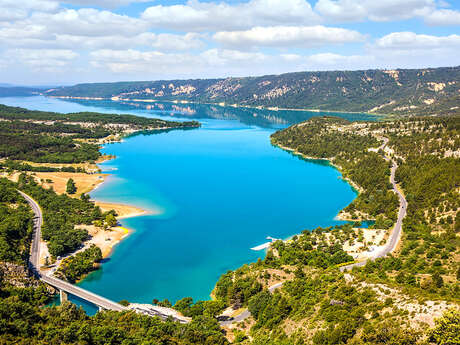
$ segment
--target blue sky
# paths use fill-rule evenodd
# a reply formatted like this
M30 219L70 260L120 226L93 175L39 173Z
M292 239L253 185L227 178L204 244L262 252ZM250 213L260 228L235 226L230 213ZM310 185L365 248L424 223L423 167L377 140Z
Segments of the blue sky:
M246 0L222 1L204 0L174 1L116 0L0 0L0 82L20 84L69 84L81 82L198 78L258 75L308 70L350 70L374 68L416 68L460 65L460 0Z

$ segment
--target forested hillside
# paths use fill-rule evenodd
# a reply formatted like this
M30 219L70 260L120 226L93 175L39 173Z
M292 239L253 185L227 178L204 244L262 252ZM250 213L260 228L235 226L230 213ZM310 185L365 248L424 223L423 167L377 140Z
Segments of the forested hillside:
M380 70L346 71L303 72L255 77L197 80L181 80L82 84L45 91L46 95L60 97L93 98L121 100L181 100L185 101L236 104L242 106L259 106L280 108L309 109L344 111L426 115L431 114L460 114L460 97L459 93L460 67L443 68Z
M197 121L178 122L128 115L104 114L87 112L81 113L62 114L50 112L36 111L2 105L0 103L0 158L7 158L11 160L25 160L35 162L58 163L78 163L97 160L100 156L99 145L92 141L110 136L118 136L136 131L181 128L189 128L200 127Z
M19 86L0 86L0 97L9 97L28 96L32 96L37 95L46 90L43 88L23 87Z

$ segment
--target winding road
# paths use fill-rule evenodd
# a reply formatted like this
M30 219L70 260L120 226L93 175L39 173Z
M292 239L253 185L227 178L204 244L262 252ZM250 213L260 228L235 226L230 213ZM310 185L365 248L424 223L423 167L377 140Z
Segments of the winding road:
M340 267L339 270L342 272L350 270L354 267L363 267L370 260L374 260L385 256L394 251L401 237L402 231L402 223L407 211L407 202L403 194L398 187L395 180L395 174L398 166L395 160L384 154L384 160L393 162L392 163L390 178L390 182L392 185L393 191L398 195L400 206L399 204L398 218L384 247L372 254L365 260ZM248 318L251 314L247 308L243 312L231 319L219 322L221 326L230 326L231 324L240 322ZM385 137L379 137L384 143L376 149L372 149L373 151L378 152L384 150L389 141L389 139ZM268 290L272 293L277 289L281 287L283 283L282 282L270 287Z
M41 229L43 222L43 217L41 209L36 201L28 195L21 191L18 191L26 200L34 213L34 225L31 249L31 253L29 263L29 267L40 280L54 287L59 290L73 295L83 299L96 305L100 308L108 310L122 311L129 310L128 308L121 305L108 299L83 289L79 287L54 277L48 276L41 271L39 262L40 256L40 249Z
M394 251L397 245L400 240L402 232L402 222L406 215L407 209L407 201L395 182L395 174L398 166L395 160L388 156L384 155L385 160L393 162L392 163L390 178L390 182L392 185L393 190L399 198L399 207L398 216L397 220L385 245L374 253L369 256L366 260L359 262L354 263L344 266L340 267L340 271L350 270L354 267L360 267L364 266L370 260L374 260L378 258L384 257L390 253ZM383 150L387 144L390 139L383 137L381 138L384 142L376 151Z

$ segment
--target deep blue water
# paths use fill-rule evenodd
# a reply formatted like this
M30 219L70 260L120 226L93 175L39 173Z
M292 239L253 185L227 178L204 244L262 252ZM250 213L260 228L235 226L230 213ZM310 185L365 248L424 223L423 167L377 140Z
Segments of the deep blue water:
M122 225L134 230L117 248L101 269L91 274L79 285L116 301L126 299L133 302L151 302L154 298L174 301L188 295L196 299L207 299L219 276L229 270L254 261L266 253L251 251L251 247L266 242L266 236L286 238L305 229L338 224L334 219L339 210L352 201L356 194L348 184L341 180L339 172L324 162L304 160L271 145L269 137L276 129L321 114L305 112L276 112L197 105L180 106L173 104L139 105L91 101L70 102L40 97L12 98L0 98L0 103L35 109L63 112L84 111L131 113L146 116L200 119L203 125L200 129L171 131L166 133L133 135L121 143L109 144L103 149L104 153L116 155L116 159L102 164L101 168L112 172L107 182L90 194L94 199L130 204L152 210L162 210L160 215L139 217L122 220ZM354 120L365 116L354 114L335 114Z

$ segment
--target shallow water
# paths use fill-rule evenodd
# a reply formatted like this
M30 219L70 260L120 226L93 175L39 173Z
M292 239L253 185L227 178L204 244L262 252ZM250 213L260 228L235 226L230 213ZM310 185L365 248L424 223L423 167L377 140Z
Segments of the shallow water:
M102 152L117 155L116 159L102 164L101 168L112 173L106 183L91 193L92 197L99 200L130 204L152 210L160 210L162 214L121 220L122 225L135 231L119 244L101 269L89 275L80 285L115 301L126 299L133 302L150 303L154 298L174 301L188 295L196 299L208 299L216 281L221 274L264 256L264 251L255 252L249 248L267 242L266 237L286 238L305 229L340 224L334 218L340 209L352 201L356 194L349 185L342 180L338 171L323 161L304 160L271 145L269 137L274 130L319 114L304 112L282 112L254 111L252 122L247 110L209 106L188 106L183 110L173 104L162 103L162 109L156 105L132 105L105 101L69 102L41 97L12 98L0 98L1 103L36 109L62 112L85 111L120 112L167 118L198 118L203 124L201 129L171 131L166 133L133 135L120 143L106 145ZM358 114L335 114L354 120Z

